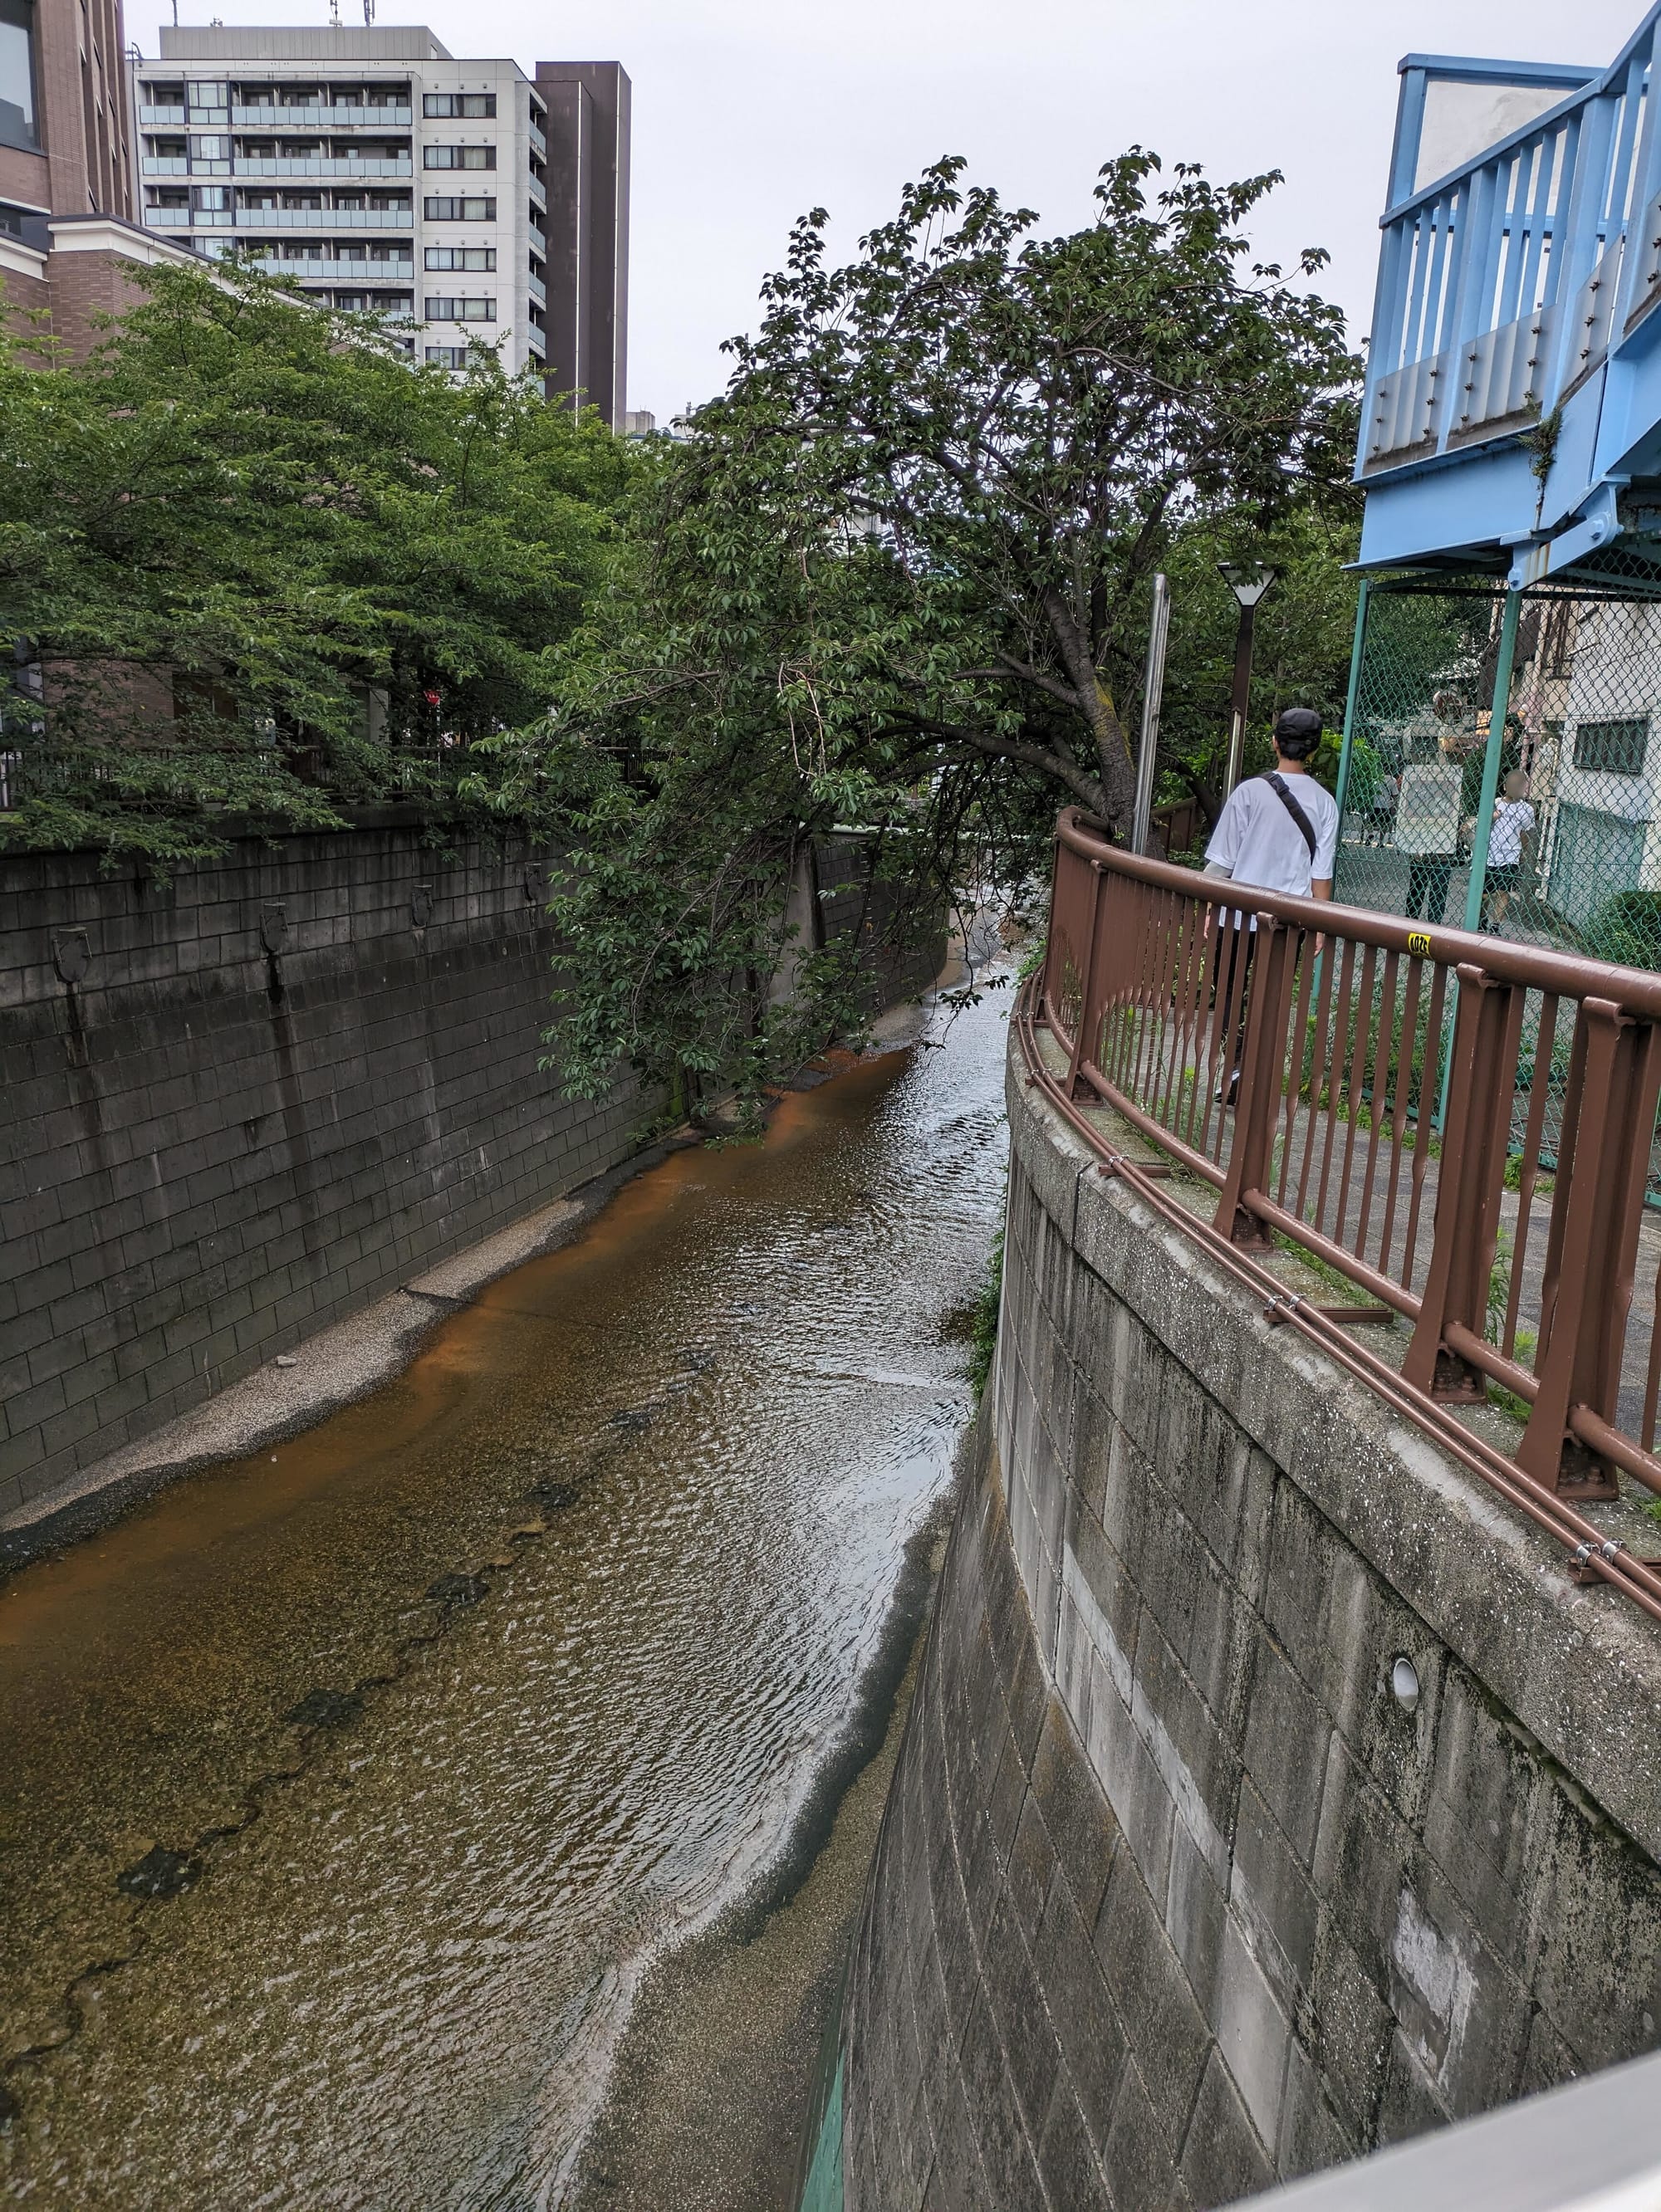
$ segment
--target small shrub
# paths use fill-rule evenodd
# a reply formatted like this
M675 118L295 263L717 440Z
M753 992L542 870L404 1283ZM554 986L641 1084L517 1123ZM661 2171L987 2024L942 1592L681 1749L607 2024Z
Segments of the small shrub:
M1625 965L1661 971L1661 892L1631 890L1618 892L1600 907L1583 933L1584 950L1592 957Z

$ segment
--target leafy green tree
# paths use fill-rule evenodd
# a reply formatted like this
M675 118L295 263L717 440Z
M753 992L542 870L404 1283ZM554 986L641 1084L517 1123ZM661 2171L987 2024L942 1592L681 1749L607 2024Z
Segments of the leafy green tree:
M546 726L496 746L502 802L542 790L581 856L559 907L573 945L604 944L604 963L574 957L563 980L567 1064L596 1085L620 1052L657 1077L751 1065L771 1050L778 1017L769 981L788 954L782 889L801 839L837 821L880 829L886 868L913 911L953 885L1019 880L1040 851L1058 802L1073 799L1119 825L1133 802L1131 751L1150 575L1202 538L1262 536L1347 497L1356 374L1338 310L1252 262L1241 228L1275 178L1216 187L1189 167L1153 194L1154 157L1133 150L1102 171L1097 221L1068 236L1031 237L1036 217L937 164L844 268L827 265L823 210L796 225L785 270L768 280L759 334L732 343L735 374L645 481L611 590L563 660L557 710ZM1205 653L1189 688L1199 715Z
M1354 639L1357 587L1342 564L1354 556L1358 534L1343 498L1334 498L1300 501L1261 532L1247 532L1237 516L1201 517L1177 532L1166 561L1174 608L1160 722L1160 800L1196 797L1205 823L1214 823L1220 807L1228 737L1238 605L1218 570L1219 561L1245 556L1268 562L1276 579L1258 608L1244 771L1250 775L1273 764L1269 730L1286 705L1308 705L1323 713L1328 734L1315 766L1330 780L1335 769Z
M271 279L226 265L219 273L170 268L148 272L149 295L86 362L47 358L25 323L0 343L0 632L35 656L43 697L33 714L15 698L5 716L9 743L22 736L20 791L0 830L4 847L100 847L167 863L216 848L238 818L275 830L338 823L343 806L405 795L442 811L472 739L538 714L551 696L545 653L573 629L598 584L629 466L625 449L596 422L546 406L538 381L509 376L486 349L461 380L411 362L387 325L313 309Z

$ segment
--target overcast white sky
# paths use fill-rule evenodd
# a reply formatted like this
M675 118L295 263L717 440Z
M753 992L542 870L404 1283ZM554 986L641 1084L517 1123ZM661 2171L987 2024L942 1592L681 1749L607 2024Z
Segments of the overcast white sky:
M1224 178L1278 167L1287 180L1267 204L1257 237L1266 256L1287 259L1304 244L1326 245L1335 257L1324 288L1348 311L1356 338L1366 330L1400 56L1409 49L1604 65L1642 15L1643 0L1410 0L1391 9L1354 0L624 0L552 8L522 0L437 0L423 13L379 0L379 21L426 21L456 55L622 60L635 85L630 404L666 417L726 381L721 339L754 325L759 279L779 262L793 218L816 204L832 211L836 247L850 254L861 231L892 211L900 184L941 153L966 155L972 174L1040 212L1047 229L1073 228L1089 218L1091 185L1103 161L1135 142ZM327 0L179 0L181 22L327 22ZM171 6L128 0L127 33L151 57ZM362 0L342 0L349 22Z

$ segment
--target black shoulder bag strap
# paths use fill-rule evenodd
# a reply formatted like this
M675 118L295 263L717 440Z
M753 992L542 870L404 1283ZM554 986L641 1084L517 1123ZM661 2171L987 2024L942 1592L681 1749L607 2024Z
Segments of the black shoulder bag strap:
M1317 836L1302 808L1284 780L1277 772L1270 771L1262 777L1279 798L1299 830L1307 847L1311 864L1315 860L1317 850Z

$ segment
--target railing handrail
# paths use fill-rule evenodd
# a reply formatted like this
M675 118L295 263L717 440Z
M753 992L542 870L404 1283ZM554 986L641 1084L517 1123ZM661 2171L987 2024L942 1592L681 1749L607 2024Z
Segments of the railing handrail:
M1567 998L1595 994L1613 1000L1628 1012L1661 1022L1661 975L1451 927L1415 924L1387 914L1287 895L1204 874L1190 867L1131 853L1089 827L1085 810L1068 806L1059 816L1057 835L1062 845L1110 871L1222 908L1268 915L1304 929L1348 939L1378 950L1432 959L1442 964L1477 963L1500 981Z
M1125 852L1072 807L1060 816L1046 961L1022 1001L1023 1045L1034 1075L1117 1171L1142 1182L1171 1168L1129 1159L1086 1111L1104 1104L1218 1196L1214 1222L1172 1203L1171 1218L1256 1272L1269 1316L1323 1330L1330 1350L1354 1321L1403 1319L1412 1330L1399 1368L1343 1341L1342 1360L1573 1547L1580 1569L1621 1585L1661 1621L1661 1575L1573 1510L1568 1499L1615 1500L1622 1473L1661 1494L1661 1240L1644 1227L1646 1196L1661 1168L1661 975L1270 890ZM1246 1255L1269 1255L1285 1239L1378 1303L1360 1310L1311 1306ZM1453 1424L1447 1407L1486 1404L1492 1385L1524 1419L1513 1455ZM1047 1060L1036 1042L1040 1023L1054 1040Z

